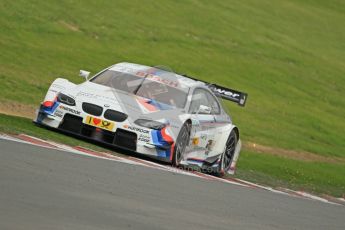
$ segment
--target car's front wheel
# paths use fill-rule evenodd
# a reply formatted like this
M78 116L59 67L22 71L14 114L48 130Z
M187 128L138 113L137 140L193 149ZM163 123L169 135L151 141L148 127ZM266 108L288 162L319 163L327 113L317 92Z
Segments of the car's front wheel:
M238 137L235 131L236 130L232 130L227 140L225 150L222 154L218 168L218 174L219 176L223 176L229 172L233 158L235 154L236 148L238 141Z
M181 128L175 143L172 161L172 165L175 166L179 166L181 161L182 161L184 154L186 148L189 143L190 137L191 124L188 122L186 122Z

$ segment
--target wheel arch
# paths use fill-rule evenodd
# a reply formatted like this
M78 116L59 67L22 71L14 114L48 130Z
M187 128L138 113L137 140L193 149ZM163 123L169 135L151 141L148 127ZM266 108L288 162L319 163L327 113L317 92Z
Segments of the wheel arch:
M235 131L237 139L238 141L239 139L239 131L237 127L232 124L227 124L221 132L218 132L218 133L215 137L217 141L215 148L214 146L214 151L218 153L218 154L222 154L225 150L225 144L229 136L232 131Z
M191 118L188 118L185 122L185 123L189 123L191 126L192 122Z
M236 136L237 140L236 147L233 154L232 160L230 164L230 168L226 171L222 171L220 163L218 167L218 176L224 176L225 174L229 174L233 175L235 173L236 169L236 164L238 160L241 148L241 145L239 129L235 126L233 125L230 129L226 136L226 140L232 132L234 132ZM226 145L225 147L224 145L224 149L221 155L220 156L219 160L222 160L223 153L225 150Z
M240 133L238 127L235 126L233 129L236 134L237 138L238 141L240 137Z

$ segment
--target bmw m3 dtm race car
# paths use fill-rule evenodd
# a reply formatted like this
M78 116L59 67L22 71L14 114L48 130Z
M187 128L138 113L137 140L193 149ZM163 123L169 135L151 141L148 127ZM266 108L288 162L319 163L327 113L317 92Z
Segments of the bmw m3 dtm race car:
M154 157L169 162L175 166L188 166L197 167L222 176L227 173L233 174L240 153L241 145L239 129L234 125L230 117L222 106L220 98L232 101L244 107L248 94L202 81L184 75L180 75L160 67L152 67L130 63L119 63L105 69L88 79L89 72L81 70L79 74L87 79L82 84L75 84L63 78L57 78L51 85L37 113L35 123L53 128L85 138Z

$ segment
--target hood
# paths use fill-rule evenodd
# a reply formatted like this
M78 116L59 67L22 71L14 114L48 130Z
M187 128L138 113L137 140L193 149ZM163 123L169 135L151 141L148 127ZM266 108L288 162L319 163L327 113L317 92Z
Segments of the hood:
M84 102L95 104L104 108L105 109L111 109L125 113L129 115L129 119L134 121L139 118L148 118L153 120L157 120L165 118L169 120L175 118L177 119L178 115L182 114L183 110L178 108L174 108L164 104L148 99L144 98L119 90L113 89L113 88L90 82L85 82L69 89L63 91L63 93L73 97L80 106Z

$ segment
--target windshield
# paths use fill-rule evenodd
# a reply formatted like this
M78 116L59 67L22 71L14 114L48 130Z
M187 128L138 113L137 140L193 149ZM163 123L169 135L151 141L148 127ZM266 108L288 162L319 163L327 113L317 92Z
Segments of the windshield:
M159 70L160 72L158 76L156 71L153 73L152 69L158 70L155 68L150 68L150 71L137 71L134 73L123 72L114 70L107 70L98 75L90 80L91 82L114 88L115 89L127 92L132 94L152 100L153 103L161 103L168 106L172 108L184 108L186 102L189 89L188 87L182 87L179 83L177 78L174 73L169 73L163 70Z

